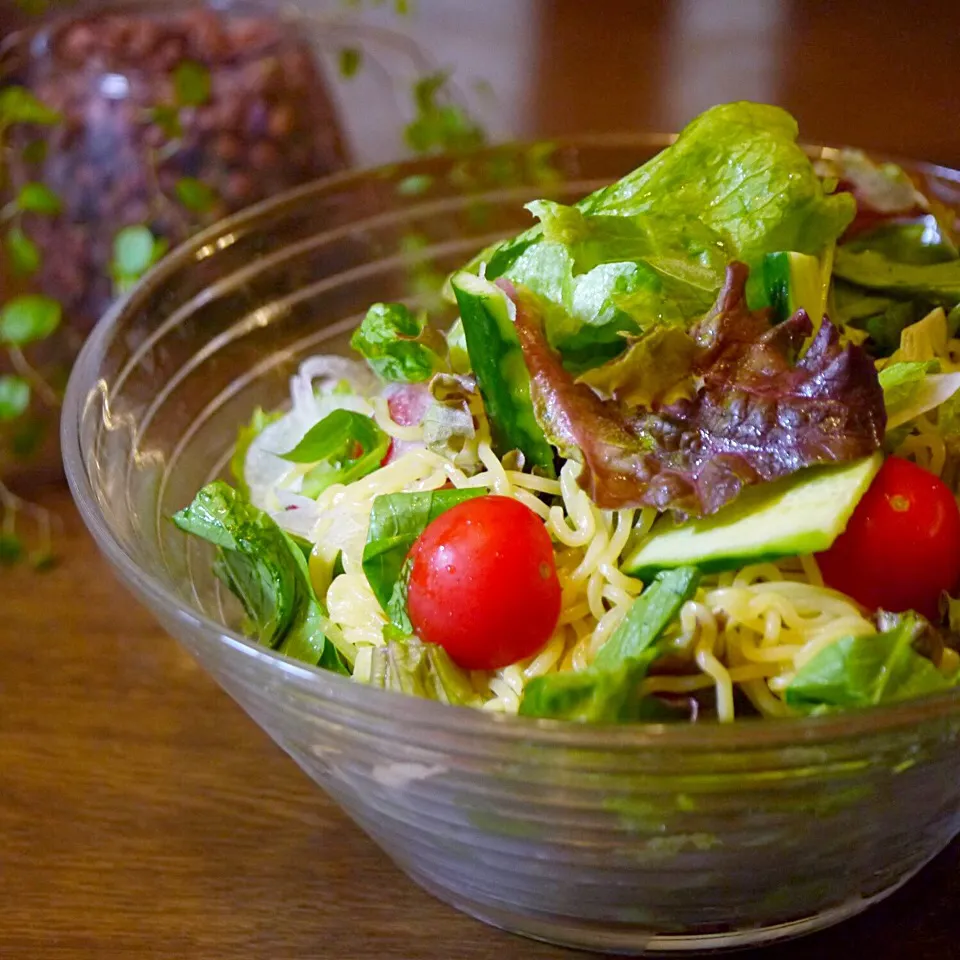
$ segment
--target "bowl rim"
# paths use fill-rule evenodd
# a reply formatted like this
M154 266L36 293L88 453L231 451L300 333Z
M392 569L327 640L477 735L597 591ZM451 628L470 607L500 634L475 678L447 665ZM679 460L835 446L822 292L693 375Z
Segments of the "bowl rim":
M656 724L592 724L507 715L469 708L452 709L449 705L356 683L352 679L289 658L195 610L141 566L114 535L101 510L81 450L81 425L90 404L107 389L98 373L116 326L159 286L193 260L202 259L266 217L297 206L302 200L370 180L401 179L429 163L449 165L467 158L527 151L544 140L506 142L471 153L402 160L385 165L350 169L301 185L240 211L194 235L156 264L133 288L116 300L96 325L78 355L65 392L60 430L65 476L82 520L122 581L137 592L152 611L174 617L213 644L224 646L292 683L305 692L393 722L400 720L452 735L482 736L497 741L534 741L590 750L622 751L640 749L689 752L792 748L879 735L947 718L960 708L960 690L830 715L780 718L744 718L732 723ZM556 149L664 148L676 139L676 133L613 133L548 139ZM960 184L960 169L867 151L872 158L901 164L915 172ZM838 146L802 144L811 157L826 157Z

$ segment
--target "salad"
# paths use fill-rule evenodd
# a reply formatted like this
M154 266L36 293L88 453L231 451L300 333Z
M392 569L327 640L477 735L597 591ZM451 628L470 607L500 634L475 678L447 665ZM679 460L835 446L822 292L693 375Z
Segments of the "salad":
M960 682L960 355L960 262L957 215L895 168L854 151L828 151L814 163L798 145L795 120L773 105L735 103L712 108L692 122L674 143L626 177L570 206L544 199L530 203L531 229L484 251L448 279L447 294L460 316L444 331L404 303L374 303L350 341L356 355L309 357L291 380L288 408L256 412L239 434L231 464L234 483L212 482L172 519L182 530L215 545L214 573L242 604L250 635L286 656L377 686L457 705L535 717L601 722L740 720L845 710L944 691Z

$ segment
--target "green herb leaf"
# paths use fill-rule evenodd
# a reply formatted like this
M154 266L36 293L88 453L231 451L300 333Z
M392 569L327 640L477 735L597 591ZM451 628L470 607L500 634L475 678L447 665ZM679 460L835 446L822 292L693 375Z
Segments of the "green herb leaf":
M847 709L912 698L949 689L957 684L958 676L946 677L932 662L914 649L914 643L929 625L918 614L908 613L898 617L898 624L883 633L839 639L825 648L799 670L785 691L786 703L800 710Z
M390 439L370 417L349 410L337 409L313 426L294 449L283 455L284 459L295 463L316 464L304 477L302 494L314 498L333 483L350 483L367 475L377 469L387 453Z
M189 60L184 60L178 64L173 73L175 100L178 106L202 106L209 100L211 92L211 78L209 70L200 63Z
M397 193L403 196L419 196L427 192L434 182L434 178L430 175L426 174L416 174L405 178L397 184Z
M44 184L37 182L31 182L24 185L20 190L15 202L18 208L23 211L50 216L56 216L62 209L62 202L57 194Z
M345 456L352 445L359 444L365 452L382 448L386 452L385 434L369 416L345 409L337 409L313 426L293 449L281 457L295 463L315 463Z
M0 127L6 126L16 123L30 123L42 125L52 125L58 123L61 119L61 115L38 99L32 93L22 86L12 85L0 90Z
M180 115L180 110L177 106L160 105L149 111L149 119L158 126L166 137L174 141L183 135L183 130Z
M196 213L204 213L209 212L217 201L217 195L212 188L198 179L191 177L182 177L175 183L175 192L179 201L189 210Z
M0 564L5 565L11 565L19 560L23 554L23 546L22 542L16 534L0 532Z
M361 49L352 47L341 48L338 55L340 75L346 79L349 79L355 76L361 68L363 57L363 53Z
M18 276L29 276L35 273L41 266L41 253L35 242L28 237L20 226L14 226L7 233L5 237L5 244L8 261L14 274Z
M306 561L300 548L268 515L251 504L223 481L215 481L202 489L189 506L175 515L172 520L183 531L206 540L218 548L215 573L240 599L261 643L289 656L342 673L350 673L335 647L326 637L323 627L325 612L312 588Z
M236 444L230 462L231 473L237 483L239 489L244 496L248 496L249 492L245 479L244 470L247 453L252 443L266 427L280 418L283 414L279 412L266 413L258 406L254 412L249 423L239 428Z
M160 260L168 248L168 242L163 238L156 238L149 228L143 225L136 225L123 228L114 238L113 250L112 273L115 280L121 288L131 285L137 280L155 263Z
M362 566L367 579L382 609L391 616L393 624L407 635L412 634L412 626L406 613L406 591L403 582L403 569L408 554L414 543L430 522L455 505L487 493L484 489L470 488L384 495L375 498L371 512L366 543L363 551Z
M62 313L61 304L47 296L28 294L13 299L0 308L0 342L19 347L44 339L52 334L60 324Z
M679 614L680 609L695 593L700 581L700 572L694 567L681 567L660 573L633 604L626 617L596 655L593 666L600 668L616 667L625 661L638 657L655 644L669 625Z
M23 414L29 405L31 392L30 383L23 378L15 375L1 375L0 380L0 421L6 421L14 419Z
M662 654L657 642L697 589L700 576L695 568L679 568L659 574L634 603L622 624L601 649L592 665L583 671L555 673L536 678L527 685L519 709L519 715L591 722L629 722L659 717L662 712L654 698L640 698L638 689L650 666Z
M387 382L413 383L426 381L445 365L438 351L443 349L443 338L428 325L425 316L412 313L405 305L398 303L378 303L370 307L363 321L351 337L351 347L365 357L372 369Z
M452 102L447 92L448 72L441 71L423 77L417 80L413 88L413 97L417 115L406 127L404 133L408 147L419 153L469 151L482 146L485 141L484 131L463 108Z

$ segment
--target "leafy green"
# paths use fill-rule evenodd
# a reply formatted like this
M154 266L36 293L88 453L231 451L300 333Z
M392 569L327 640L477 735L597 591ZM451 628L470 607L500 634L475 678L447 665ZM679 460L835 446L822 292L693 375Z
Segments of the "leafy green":
M890 364L900 362L926 361L945 356L951 334L946 314L942 308L936 308L917 321L905 327L901 332L899 346L887 362Z
M22 540L15 534L0 531L0 564L7 565L11 565L19 561L23 554L24 550Z
M734 258L755 266L764 254L787 250L819 256L843 231L855 214L854 198L843 194L827 195L807 156L796 143L797 127L790 115L776 107L736 102L712 108L691 123L674 144L618 182L591 195L572 208L541 202L532 207L543 223L483 255L488 280L503 276L529 287L555 308L545 314L547 340L563 353L565 365L583 369L616 355L620 331L636 332L656 324L689 321L709 308L722 284L725 264Z
M325 612L312 588L306 561L300 548L268 515L254 506L223 481L216 481L201 489L189 506L174 515L173 521L183 531L206 540L219 548L214 568L217 575L239 598L261 643L294 658L341 673L349 673L337 650L324 634Z
M362 565L366 577L381 607L391 618L392 623L407 635L412 634L412 627L406 613L406 585L404 573L405 561L414 543L430 522L455 505L487 493L483 488L445 489L432 491L383 495L375 498L370 515L367 539L363 552Z
M416 196L420 196L427 192L434 183L434 177L427 174L415 174L405 178L398 183L396 190L399 195L411 197Z
M897 349L902 331L910 325L920 320L929 310L929 305L924 302L910 299L904 300L864 290L835 278L832 288L832 308L829 315L840 325L866 331L871 341L871 353L878 356L887 356Z
M937 360L899 362L887 365L879 374L879 380L884 392L884 403L887 414L887 431L894 430L930 410L937 408L960 390L960 373L940 374L940 364Z
M177 65L173 73L173 79L175 99L178 106L201 106L208 102L211 92L211 76L209 71L203 64L190 60L184 60Z
M415 314L401 303L377 303L370 307L364 319L351 338L351 346L364 357L375 372L387 382L413 383L426 381L445 365L438 352L443 346L442 337L428 325L425 314Z
M34 294L25 294L7 302L0 310L0 342L10 346L19 347L44 339L52 334L60 324L62 316L62 308L58 302L46 296Z
M350 483L376 470L383 460L389 447L389 436L369 417L351 410L337 409L313 426L293 449L281 457L291 462L316 465L305 475L302 491L304 496L316 498L324 489L335 483Z
M158 105L149 111L150 120L159 127L162 132L167 138L174 140L182 136L183 130L181 119L180 108L176 106L166 105Z
M0 90L0 129L15 123L29 123L48 126L56 124L62 119L59 113L46 105L25 88L17 85L10 85Z
M34 274L41 267L41 253L35 242L27 236L20 226L13 226L8 231L5 237L5 243L8 261L14 274L20 276L28 276Z
M898 263L873 250L852 251L843 246L837 249L834 267L836 276L865 289L885 292L905 297L919 297L944 306L952 307L960 301L960 259L930 264Z
M446 333L449 365L453 373L459 375L465 375L471 373L471 366L464 328L462 320L458 318Z
M22 185L15 202L17 207L21 211L50 216L58 214L62 208L62 202L59 196L46 185L38 182L32 182Z
M346 47L340 49L338 55L339 72L342 77L346 79L350 79L357 75L361 67L363 58L363 51L355 47Z
M526 687L519 709L520 715L592 722L626 722L650 719L660 714L655 701L639 696L639 687L651 664L663 653L657 642L683 606L695 593L701 576L695 568L682 567L660 573L636 600L624 620L597 655L593 664L580 672L566 671L535 678Z
M244 471L247 453L252 443L267 426L277 420L283 415L279 412L266 413L258 406L254 411L248 424L243 425L239 428L236 442L230 462L230 471L236 482L240 491L245 495L249 493L245 479Z
M453 662L443 648L410 637L400 641L392 641L372 651L369 677L354 677L363 680L373 686L454 705L464 705L476 698L467 674Z
M907 613L898 618L898 622L887 631L866 636L845 637L826 647L799 670L785 691L785 700L792 707L803 710L855 708L911 698L946 690L956 685L959 676L946 676L929 660L914 649L914 644L929 625L916 613Z
M909 223L889 223L856 237L844 243L844 249L853 252L873 251L894 262L919 265L943 262L957 259L958 251L935 217L931 214Z
M123 292L130 288L152 265L159 261L166 252L169 245L167 239L155 237L151 230L145 225L133 225L122 228L114 237L111 267L111 273L119 291Z
M194 177L182 177L176 181L174 188L177 198L184 207L194 213L204 213L209 212L217 201L216 192L208 185Z
M630 407L650 407L680 385L691 375L697 348L695 342L684 330L674 327L663 327L653 330L631 343L627 350L618 357L583 374L579 379L605 395L610 396Z
M596 655L593 666L600 668L613 668L630 659L636 658L652 647L679 613L680 609L695 594L700 578L700 572L694 567L680 567L673 570L660 573L634 603L625 618Z
M24 413L29 405L31 390L29 382L20 376L6 374L8 375L0 375L0 421L7 421L15 419Z
M479 465L466 443L476 436L476 428L469 400L477 393L477 385L472 377L449 374L437 374L431 381L429 388L432 399L423 418L423 439L428 448L454 462L462 471L471 472Z
M447 87L449 79L448 72L440 71L422 77L415 82L412 90L416 117L405 127L404 134L407 145L417 153L470 151L482 146L485 141L485 135L481 126L471 118L464 108L455 103L449 95Z

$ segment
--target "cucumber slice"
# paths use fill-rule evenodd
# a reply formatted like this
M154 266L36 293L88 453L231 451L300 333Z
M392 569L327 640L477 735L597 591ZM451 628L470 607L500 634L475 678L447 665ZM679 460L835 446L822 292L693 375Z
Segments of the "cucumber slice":
M706 572L735 568L747 564L818 552L828 549L845 528L853 511L882 464L882 455L878 454L845 465L809 468L782 480L749 488L732 504L712 516L676 525L668 517L659 521L649 536L628 557L622 566L623 571L644 580L661 570L690 565Z
M451 285L459 307L471 366L476 377L490 422L495 449L500 456L514 449L522 452L528 465L538 467L550 476L555 475L553 450L536 420L530 393L530 381L512 316L513 306L501 289L489 281L465 272L452 276Z
M772 309L774 322L780 322L787 319L800 309L805 310L813 322L815 328L819 327L823 311L821 263L816 257L794 252L778 252L765 255L762 264L763 281L767 302Z

